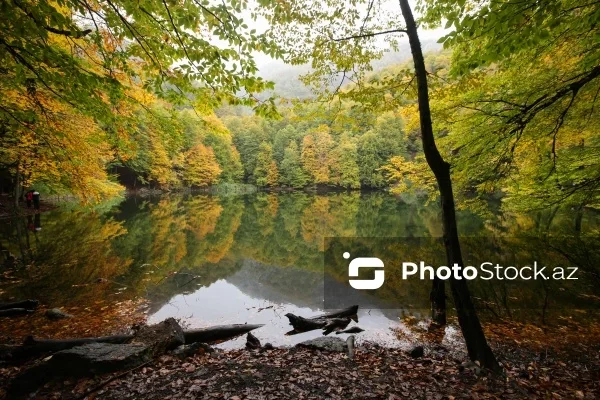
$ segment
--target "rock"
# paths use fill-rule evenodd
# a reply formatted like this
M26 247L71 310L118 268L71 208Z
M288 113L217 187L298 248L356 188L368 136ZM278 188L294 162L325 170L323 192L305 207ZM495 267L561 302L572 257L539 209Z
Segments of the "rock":
M62 319L73 318L73 315L64 312L58 308L55 308L48 310L45 312L45 316L49 319L54 320L58 320Z
M210 353L214 352L214 349L205 343L196 342L188 345L182 345L173 350L172 354L182 359L187 358L199 353Z
M335 337L320 337L318 338L302 342L296 345L297 347L301 347L321 350L333 352L347 352L347 345L345 341L339 338Z
M464 361L459 367L459 371L464 372L470 372L476 374L474 375L479 375L483 372L482 371L481 367L476 363L471 361Z
M424 353L424 350L423 346L419 346L421 345L413 347L410 351L409 349L408 354L413 358L419 358L423 357Z
M169 318L157 324L148 326L141 326L134 335L130 343L139 343L148 347L153 355L163 355L167 350L171 350L186 343L183 330L176 320L173 318Z
M261 344L258 338L255 337L252 333L248 333L247 336L246 348L250 350L253 349L259 349L261 346Z
M13 395L22 394L34 391L43 384L57 377L80 377L90 375L107 373L132 368L150 360L150 352L148 347L142 344L124 344L91 343L61 351L47 358L42 362L26 370L17 376L11 384L10 391Z
M273 350L274 348L274 346L270 343L266 343L263 347L263 349L268 350Z

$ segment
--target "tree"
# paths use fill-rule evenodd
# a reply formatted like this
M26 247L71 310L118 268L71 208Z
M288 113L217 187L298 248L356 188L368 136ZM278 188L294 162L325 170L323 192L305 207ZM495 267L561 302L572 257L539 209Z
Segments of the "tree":
M210 118L205 117L204 121L207 125L207 132L202 140L203 144L212 148L219 164L222 170L219 180L222 182L239 182L243 177L243 166L242 166L239 153L233 144L231 134L229 131L215 115L211 115Z
M267 186L273 186L277 184L279 174L277 168L277 166L272 157L272 147L268 143L264 142L260 144L258 154L256 158L256 165L253 176L254 176L257 185L262 187Z
M316 184L325 184L329 182L330 176L330 168L332 161L330 152L333 146L333 141L329 133L329 129L326 125L322 125L317 128L310 130L303 139L301 158L303 167L310 177L312 182Z
M278 184L279 178L279 174L276 162L275 161L271 161L269 168L267 172L266 181L266 186L275 186Z
M185 157L183 175L183 180L186 185L193 187L202 187L214 184L217 180L221 172L221 170L212 149L201 144L197 144L185 153Z
M446 250L448 265L464 266L460 245L456 220L456 213L450 173L450 164L443 159L436 146L431 119L426 69L416 26L408 0L400 0L400 5L405 22L413 59L417 81L419 112L421 124L421 136L425 157L428 164L435 176L438 186L442 211L443 237ZM456 279L452 278L450 284L461 330L464 336L470 358L479 361L484 366L497 372L501 369L487 342L477 314L465 279ZM437 279L432 290L432 301L435 312L445 312L445 292L443 288L443 281Z
M12 147L25 130L38 151L41 165L42 153L49 152L57 170L65 173L66 180L49 173L41 179L57 190L67 190L78 194L87 193L81 198L91 201L120 190L107 178L106 167L109 163L121 164L131 158L136 146L130 138L140 108L152 113L148 98L153 91L173 103L186 103L202 110L220 105L223 101L251 106L259 113L274 112L273 100L258 101L252 94L273 86L255 75L257 69L251 54L259 50L278 57L278 52L269 39L251 30L239 16L247 4L230 3L208 4L197 2L178 3L153 0L142 3L120 0L100 2L69 0L63 2L22 0L1 2L0 13L11 18L0 18L0 95L3 100L0 106L0 128L3 150L16 156L18 151ZM86 151L75 130L55 129L61 119L70 120L73 115L92 130L102 129L104 133L92 136L83 135L90 146L100 151ZM18 186L30 175L21 155L2 165L12 173ZM170 143L164 142L154 147L163 147L170 157L173 150Z
M264 121L254 116L247 116L240 118L226 118L225 122L232 134L232 140L234 145L239 152L241 161L244 168L244 177L246 181L252 183L256 182L256 178L254 172L257 166L257 157L259 153L261 144L268 141L268 139L264 125Z
M272 24L283 26L276 33L282 36L281 44L291 51L294 62L302 63L312 58L313 73L306 77L306 81L319 88L326 81L341 80L337 92L347 77L355 81L361 81L365 76L373 59L382 54L373 43L375 37L387 35L392 45L392 49L397 49L397 43L391 35L405 32L408 36L415 68L414 75L396 78L391 85L404 85L408 88L416 78L420 119L421 139L426 160L436 178L440 195L445 246L448 265L463 265L457 228L454 200L450 175L450 166L442 157L437 148L431 120L427 75L416 26L408 0L400 0L400 12L407 28L398 28L394 12L386 9L386 16L376 16L372 3L367 2L367 9L364 13L356 12L350 13L344 12L346 5L334 0L315 4L304 1L295 2L284 9L271 10L267 16ZM500 368L485 338L465 281L452 279L451 288L461 329L466 342L470 358L478 361L484 366L496 371ZM356 85L354 93L341 92L344 97L352 97L355 101L371 100L372 88L368 88L366 93L362 91L363 85ZM445 295L439 284L432 301L435 309L445 309ZM325 97L331 98L331 93L325 93ZM302 36L303 42L297 41Z
M365 186L379 188L385 186L386 182L380 168L394 156L402 156L406 154L406 140L404 132L402 119L392 113L388 112L378 117L375 127L358 138L358 151L357 158L360 169L360 181Z
M285 148L283 159L281 163L280 174L280 180L282 184L294 188L301 188L305 186L308 178L302 167L299 150L295 141L293 141Z
M332 158L333 160L331 168L331 183L345 188L352 189L360 188L360 178L359 167L357 163L357 145L347 137L342 137L340 142L332 152Z
M298 134L296 128L292 124L288 124L284 128L277 131L273 140L273 156L276 162L281 165L285 154L285 150L292 141L296 142Z
M423 2L424 22L431 27L440 25L444 19L452 30L441 40L446 48L452 47L453 56L450 74L455 78L434 100L433 109L449 130L446 146L454 152L455 174L466 190L477 189L481 194L503 190L507 195L504 206L523 210L560 205L577 208L600 204L598 159L593 149L598 140L595 134L600 123L595 105L600 84L600 52L597 45L599 32L597 3L580 0L549 1L541 4L531 0L520 2L493 2L470 10L459 1L437 2L427 0Z

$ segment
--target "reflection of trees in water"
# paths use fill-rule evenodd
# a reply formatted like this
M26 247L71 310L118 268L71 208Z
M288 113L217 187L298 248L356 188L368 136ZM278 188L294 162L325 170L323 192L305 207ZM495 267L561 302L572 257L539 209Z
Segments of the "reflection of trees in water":
M142 202L137 198L126 199L112 215L75 211L58 211L44 215L44 229L36 234L27 229L27 222L3 224L1 246L24 260L35 260L35 268L26 270L31 276L18 287L24 297L42 294L64 301L105 296L109 293L107 285L73 286L103 278L119 282L128 296L151 296L159 304L173 296L228 277L239 271L244 260L252 260L267 265L306 271L321 274L323 265L324 237L440 237L439 211L436 205L406 204L385 193L339 193L316 195L297 192L281 194L256 193L252 195L223 197L206 195L166 196ZM586 210L577 222L574 213L550 210L531 214L505 214L480 217L464 210L459 217L461 234L467 236L492 236L511 237L523 232L530 232L539 238L572 233L576 226L581 227L582 237L598 233L600 218ZM575 281L563 286L559 296L552 294L558 289L546 283L542 286L526 285L514 289L503 282L483 287L473 283L473 289L492 314L506 315L519 304L527 304L530 314L539 313L540 298L546 304L577 300L582 291ZM513 243L488 243L483 247L489 257L496 256L506 248L519 249L519 257L531 256L533 250L560 245L556 251L562 258L578 265L597 278L596 261L593 241L581 248L580 242L564 242L526 247ZM390 290L381 293L383 300L398 297L420 304L428 299L428 284L411 284L390 275ZM397 248L396 258L400 259L411 250L415 257L430 258L440 254L435 246L416 248Z
M93 212L71 211L67 212L54 212L42 215L38 224L44 223L42 230L32 232L25 217L13 220L2 228L2 246L12 253L22 255L15 274L22 279L17 283L7 283L3 289L11 296L22 298L36 298L47 304L72 305L99 300L106 297L106 286L96 282L98 278L112 279L124 273L130 267L131 259L119 257L112 249L111 242L126 233L122 223ZM19 249L26 243L27 249L23 252Z

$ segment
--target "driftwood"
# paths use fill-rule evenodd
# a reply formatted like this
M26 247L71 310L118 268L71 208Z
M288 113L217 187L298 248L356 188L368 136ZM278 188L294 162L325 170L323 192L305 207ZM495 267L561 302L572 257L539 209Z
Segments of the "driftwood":
M101 343L122 344L127 343L133 339L134 335L115 335L113 336L83 338L65 339L37 339L30 336L25 339L23 345L19 346L13 346L11 350L12 356L14 358L30 357L46 353L51 353L91 343ZM247 333L265 325L238 324L234 324L184 331L183 333L186 344L197 342L210 343L225 341Z
M315 316L310 319L326 319L335 318L348 317L358 323L358 316L357 316L359 305L355 305L345 309L322 314Z
M358 310L358 306L356 305L343 310L323 314L310 318L306 318L289 313L285 315L289 319L290 323L294 329L286 333L286 335L293 335L318 329L324 329L324 334L326 335L337 329L344 329L349 323L351 319L358 322L358 318L357 314Z
M1 303L0 306L0 310L5 310L9 309L20 308L30 310L35 310L39 304L39 300L26 300L22 301L9 303Z

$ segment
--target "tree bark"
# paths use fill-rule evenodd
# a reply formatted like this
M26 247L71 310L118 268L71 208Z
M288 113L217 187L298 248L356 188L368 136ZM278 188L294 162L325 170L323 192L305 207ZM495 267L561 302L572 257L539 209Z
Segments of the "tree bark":
M18 161L16 167L14 192L15 200L14 207L15 205L15 213L19 212L18 211L19 204L20 198L20 164Z
M10 349L14 358L28 357L35 356L46 353L52 353L91 343L105 343L120 344L129 343L134 337L134 335L115 335L115 336L63 339L36 339L32 337L27 337L22 346L12 346ZM225 341L259 328L265 325L238 324L234 324L183 331L186 344L197 342L210 343Z
M463 267L462 257L456 221L454 198L450 173L450 165L442 157L436 145L433 131L428 92L427 73L415 21L408 0L399 0L400 6L405 22L414 64L417 81L421 136L425 158L437 181L439 190L442 211L443 237L447 258L448 266L458 265ZM450 284L460 326L466 343L469 356L473 361L479 361L482 366L497 372L502 371L486 340L465 280L451 279Z
M430 294L431 308L432 320L436 325L441 326L445 326L447 322L446 303L445 282L437 277L434 277Z

